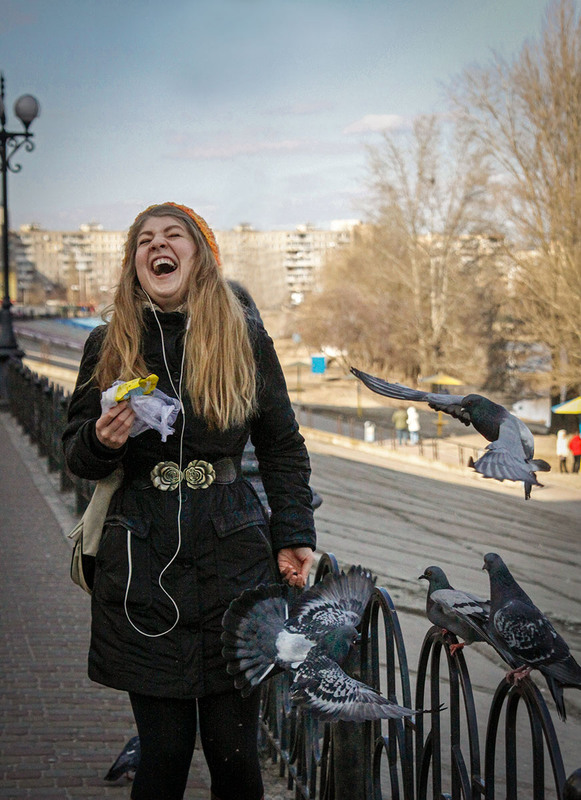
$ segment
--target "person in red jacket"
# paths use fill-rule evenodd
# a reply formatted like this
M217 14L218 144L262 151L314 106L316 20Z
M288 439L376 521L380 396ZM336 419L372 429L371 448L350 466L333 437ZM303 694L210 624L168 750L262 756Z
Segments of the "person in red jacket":
M581 457L581 437L578 433L573 436L569 442L569 448L574 458L572 470L573 473L579 473L580 469Z

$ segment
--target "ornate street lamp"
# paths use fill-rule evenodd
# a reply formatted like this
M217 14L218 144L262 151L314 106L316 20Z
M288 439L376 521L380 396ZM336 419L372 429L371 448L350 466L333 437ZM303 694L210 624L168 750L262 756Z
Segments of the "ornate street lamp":
M15 103L14 112L24 127L24 131L13 132L6 130L6 117L4 101L4 76L0 73L0 167L2 175L2 195L3 209L2 232L2 247L4 294L0 316L0 403L5 404L7 400L7 373L9 359L22 359L23 352L19 348L13 331L9 279L9 232L7 186L7 174L9 170L15 173L21 170L21 164L11 164L12 157L22 146L29 152L34 150L33 135L29 130L30 125L40 112L40 105L32 95L22 95Z

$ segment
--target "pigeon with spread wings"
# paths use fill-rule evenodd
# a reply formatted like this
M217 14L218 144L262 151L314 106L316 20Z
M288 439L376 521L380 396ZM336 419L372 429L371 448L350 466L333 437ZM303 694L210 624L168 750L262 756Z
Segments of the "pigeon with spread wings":
M341 720L356 721L410 717L420 712L393 703L371 687L349 676L341 667L359 636L356 628L373 593L375 580L368 571L360 567L351 567L349 571L338 575L328 574L319 582L302 593L289 610L288 587L281 584L266 585L247 590L231 603L223 618L223 654L228 663L228 672L235 676L235 684L245 697L269 675L285 670L294 674L289 693L294 705L307 707L315 717L330 721Z
M486 478L500 480L524 481L525 499L529 499L532 485L543 486L537 479L535 471L550 471L550 465L542 459L534 459L534 438L528 427L519 419L510 413L502 406L479 394L457 395L433 393L413 389L400 384L387 382L351 367L351 372L373 391L382 395L411 402L426 402L432 409L445 412L458 419L467 426L471 425L490 442L482 456L470 465Z

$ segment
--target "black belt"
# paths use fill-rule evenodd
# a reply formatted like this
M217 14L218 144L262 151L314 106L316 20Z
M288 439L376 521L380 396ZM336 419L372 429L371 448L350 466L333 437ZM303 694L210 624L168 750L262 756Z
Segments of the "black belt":
M212 463L202 460L191 460L184 469L180 470L179 465L172 461L160 462L151 470L149 477L154 487L162 491L175 491L183 480L191 488L195 490L208 488L212 483L225 484L233 483L239 475L234 461L230 458L224 458Z

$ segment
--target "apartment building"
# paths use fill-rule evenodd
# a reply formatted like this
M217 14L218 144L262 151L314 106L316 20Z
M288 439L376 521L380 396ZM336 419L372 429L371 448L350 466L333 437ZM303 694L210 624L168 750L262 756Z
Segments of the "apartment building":
M256 231L249 223L243 223L228 231L215 231L216 239L220 250L225 276L243 284L252 295L259 308L264 309L278 308L288 302L288 297L284 273L284 254L279 237L272 237L269 232Z
M52 284L57 295L71 305L80 306L90 305L103 306L110 302L118 277L126 233L117 231L105 231L101 225L93 223L80 226L77 231L61 231L47 230L35 224L24 225L15 233L12 251L15 269L22 271L22 265L32 266L37 273Z
M295 230L259 231L246 222L229 231L215 231L221 254L225 276L246 285L260 308L269 309L288 304L298 304L315 285L326 255L331 249L350 243L357 220L333 222L329 230L318 229L311 225L299 225ZM51 286L60 299L74 306L90 306L101 308L111 302L122 260L126 231L106 231L98 223L82 225L77 231L62 231L46 230L36 224L23 225L12 237L11 248L12 267L17 276L17 300L26 303L26 287L30 287L34 275L46 285Z
M356 220L333 221L329 230L318 229L311 225L298 225L294 231L283 233L283 240L284 260L283 265L291 304L300 304L306 294L313 290L318 281L321 268L324 264L327 254L335 248L349 244L352 239L354 229L361 224Z

